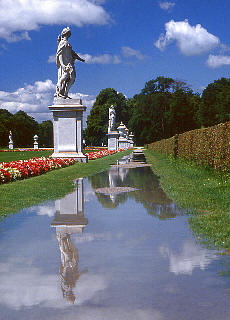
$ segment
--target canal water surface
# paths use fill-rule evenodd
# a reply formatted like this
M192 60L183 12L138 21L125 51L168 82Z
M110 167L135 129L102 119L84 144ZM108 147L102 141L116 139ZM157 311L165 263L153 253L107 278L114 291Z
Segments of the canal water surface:
M61 199L22 210L19 214L9 216L0 223L0 319L14 320L28 319L35 320L39 319L59 320L169 320L230 319L230 260L228 256L221 256L214 250L208 249L197 242L188 226L188 216L170 200L159 185L159 179L148 167L127 158L113 166L109 170L84 179L77 179L75 191Z

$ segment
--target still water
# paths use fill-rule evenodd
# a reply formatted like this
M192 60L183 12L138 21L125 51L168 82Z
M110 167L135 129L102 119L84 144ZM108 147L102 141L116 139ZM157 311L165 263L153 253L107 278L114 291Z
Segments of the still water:
M124 166L130 160L126 157L120 166L112 166L110 170L84 179L77 179L75 191L58 200L22 210L20 214L9 216L0 223L0 319L15 320L27 319L100 320L159 320L230 319L230 259L204 247L197 243L188 226L187 215L171 201L159 186L159 178L147 167ZM138 190L130 192L100 194L94 191L100 188L113 188L117 187L132 187Z

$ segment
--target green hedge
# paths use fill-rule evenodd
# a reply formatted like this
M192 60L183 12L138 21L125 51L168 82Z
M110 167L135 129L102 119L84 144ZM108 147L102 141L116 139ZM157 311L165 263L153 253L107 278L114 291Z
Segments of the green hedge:
M187 159L196 161L197 164L201 164L213 167L217 170L230 170L230 122L226 122L210 127L202 129L198 129L183 133L170 138L155 142L147 145L149 149L159 153L176 156Z

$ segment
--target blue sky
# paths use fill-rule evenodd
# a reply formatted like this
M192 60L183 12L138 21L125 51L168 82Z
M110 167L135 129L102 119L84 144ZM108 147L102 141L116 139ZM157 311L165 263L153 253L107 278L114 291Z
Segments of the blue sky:
M72 31L70 42L74 50L86 59L86 63L76 62L77 79L70 91L73 97L81 96L89 111L97 94L104 88L111 87L129 97L141 91L147 81L161 75L185 81L191 86L193 90L201 92L209 83L221 77L229 77L230 71L230 38L229 25L230 0L194 0L190 1L180 0L171 1L139 0L0 0L0 106L14 113L19 110L23 110L30 114L38 121L52 118L46 106L51 105L57 79L57 68L54 61L58 35L65 26L70 26Z

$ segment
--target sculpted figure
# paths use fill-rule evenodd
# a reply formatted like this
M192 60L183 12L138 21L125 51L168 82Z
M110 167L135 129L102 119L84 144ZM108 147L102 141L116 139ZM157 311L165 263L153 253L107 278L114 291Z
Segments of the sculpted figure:
M12 131L9 131L9 143L13 143L12 136Z
M113 131L115 128L115 124L116 114L114 106L112 105L109 109L109 121L108 132Z
M57 83L55 97L69 98L68 93L76 78L76 72L75 68L74 63L76 59L80 61L85 62L85 60L79 57L77 53L73 51L72 47L68 41L68 38L72 35L69 27L63 29L61 35L59 35L58 40L57 50L56 57L56 62L58 69L58 81Z

